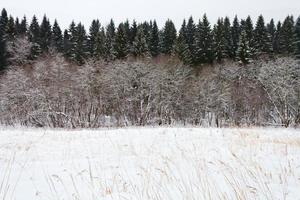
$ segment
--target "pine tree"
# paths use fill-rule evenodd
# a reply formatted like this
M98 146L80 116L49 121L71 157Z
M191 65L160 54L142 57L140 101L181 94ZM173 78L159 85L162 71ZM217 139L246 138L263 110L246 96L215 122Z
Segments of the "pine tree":
M48 51L51 44L52 38L52 32L50 23L48 18L44 15L42 22L40 26L40 46L42 51L46 52Z
M239 21L237 17L238 16L235 16L231 30L232 38L232 49L231 54L233 58L237 58L237 55L236 54L239 46L240 34L241 33Z
M139 57L148 57L149 55L149 51L145 35L144 36L144 31L142 27L139 27L137 33L137 34L133 43L133 51L132 51L134 56Z
M245 30L243 30L241 34L240 39L239 46L237 52L237 59L244 64L246 64L250 63L251 57L252 57L251 52L249 45L249 41L247 37L247 34Z
M89 48L89 52L92 57L95 57L97 53L96 50L96 42L100 29L101 26L99 20L93 20L89 30L89 39L88 44Z
M225 17L224 22L224 43L225 57L228 58L234 58L235 54L233 54L233 45L231 29L230 19L227 17Z
M167 55L171 55L172 52L174 47L177 35L176 29L174 24L171 20L167 20L163 29L162 34L162 42L161 46L162 52L163 53Z
M292 16L287 16L282 25L279 37L279 43L282 49L282 53L287 54L285 55L290 55L294 53L294 40L295 42L294 35L294 21Z
M275 48L275 43L276 27L273 19L271 19L269 23L267 25L267 31L270 38L271 44L271 53L273 53Z
M154 21L152 27L150 36L149 49L152 56L154 57L158 56L160 52L159 51L160 47L159 49L159 32L157 24L155 20Z
M53 25L52 32L52 46L59 52L63 52L63 45L64 47L63 42L62 32L58 24L57 20L55 20Z
M38 56L41 52L40 41L40 29L38 21L35 15L34 15L31 23L29 29L28 34L28 38L29 40L32 44L30 56L30 59L34 59L38 57Z
M120 23L117 30L115 42L115 46L114 48L116 52L116 58L118 59L122 59L126 57L128 53L128 45L127 47L128 42L127 40L125 28L123 23Z
M184 64L189 65L193 65L193 58L189 48L189 46L186 40L186 21L184 20L180 30L179 33L179 35L176 42L176 52L179 58Z
M224 23L223 19L218 19L217 24L215 25L213 33L214 33L214 37L215 55L218 62L221 62L225 56L226 52L225 49L225 45L224 28Z
M261 14L258 18L255 29L254 39L255 43L255 48L258 55L264 53L270 53L272 52L271 41L271 37L268 33L267 29L265 25L264 19L262 15Z
M296 22L295 29L295 38L294 36L295 40L295 55L297 59L300 59L300 18L299 16Z
M114 60L116 57L116 52L114 48L115 46L115 25L113 20L111 20L106 29L106 33L105 48L105 59L108 60Z

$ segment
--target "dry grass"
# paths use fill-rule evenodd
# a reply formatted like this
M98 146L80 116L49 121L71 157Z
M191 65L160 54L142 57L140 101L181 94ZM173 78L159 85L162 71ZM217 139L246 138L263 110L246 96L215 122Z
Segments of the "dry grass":
M274 136L269 131L250 129L236 130L224 129L148 129L131 129L127 130L103 131L90 133L84 132L74 132L73 135L65 132L47 133L43 136L43 140L34 138L30 141L25 140L26 136L32 136L32 133L23 133L12 138L19 138L18 145L30 144L30 148L13 148L13 144L7 148L6 152L18 149L14 155L7 155L8 160L0 160L0 164L6 163L6 167L0 166L0 200L15 199L21 199L22 195L30 196L34 199L51 199L55 200L66 199L82 200L117 199L144 200L148 199L159 200L175 199L196 200L202 199L209 200L217 199L228 200L264 199L268 200L279 199L299 199L300 175L300 136L294 135L285 137L282 133ZM25 175L16 179L16 175L26 171ZM26 159L20 157L27 150L28 154ZM20 182L28 184L24 189ZM3 145L0 144L0 153Z

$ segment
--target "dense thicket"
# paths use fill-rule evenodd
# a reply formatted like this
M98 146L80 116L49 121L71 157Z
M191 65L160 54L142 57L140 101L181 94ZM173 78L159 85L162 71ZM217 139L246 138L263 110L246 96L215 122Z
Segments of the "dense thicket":
M81 23L76 24L73 20L68 29L63 31L56 20L51 24L47 16L44 16L41 22L34 16L28 26L26 16L20 21L9 16L4 8L1 13L0 24L0 69L4 69L8 65L13 63L8 62L10 56L7 50L7 43L21 37L28 39L31 44L31 52L28 58L33 60L53 49L63 54L69 60L81 65L87 60L91 58L101 60L112 61L118 59L126 59L130 57L156 57L160 55L176 56L184 63L191 66L200 66L207 63L222 62L229 59L239 61L244 64L248 64L259 57L272 58L277 55L283 55L287 56L294 55L299 59L300 45L300 17L295 22L293 16L287 16L285 20L276 24L273 19L268 23L265 22L264 18L261 14L254 24L250 16L245 19L239 20L236 15L232 23L228 17L223 18L219 18L215 25L211 25L205 14L202 19L198 20L196 23L192 17L184 21L178 33L172 20L167 20L162 29L158 28L156 21L145 22L138 24L135 20L131 25L128 21L122 22L117 26L112 19L107 26L103 26L99 20L93 20L88 32Z
M98 127L103 126L185 124L214 126L249 125L269 125L298 126L300 122L300 65L298 59L300 59L300 17L295 22L293 17L289 16L282 22L275 23L273 19L267 24L261 14L254 24L251 17L239 20L237 15L232 22L228 17L218 19L217 24L211 24L206 15L196 22L192 17L184 21L178 33L172 20L167 20L163 28L159 29L155 20L141 23L126 21L116 25L112 19L107 26L103 26L99 20L93 20L88 30L80 23L72 22L67 30L62 30L56 20L51 24L46 15L40 23L35 15L29 24L25 16L21 21L8 15L4 8L1 13L0 24L0 123L10 125L19 124L32 126L67 127L71 128L82 127Z

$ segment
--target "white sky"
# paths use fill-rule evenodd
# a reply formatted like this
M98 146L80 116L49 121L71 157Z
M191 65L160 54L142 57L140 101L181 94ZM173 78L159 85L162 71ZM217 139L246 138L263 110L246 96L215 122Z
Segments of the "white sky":
M111 17L118 23L127 19L131 20L135 19L139 22L145 20L156 19L159 26L162 26L166 19L171 18L179 29L184 19L192 15L197 20L206 12L210 21L214 23L218 17L228 16L232 19L236 13L241 19L249 15L255 20L258 15L263 14L268 21L271 17L277 20L281 20L289 14L293 14L297 18L300 14L300 0L211 0L0 0L0 8L6 7L8 13L16 17L21 17L25 14L30 21L34 13L40 20L45 12L52 22L57 19L62 28L66 28L74 18L75 22L81 21L85 26L89 26L93 18L98 18L105 26L109 21Z

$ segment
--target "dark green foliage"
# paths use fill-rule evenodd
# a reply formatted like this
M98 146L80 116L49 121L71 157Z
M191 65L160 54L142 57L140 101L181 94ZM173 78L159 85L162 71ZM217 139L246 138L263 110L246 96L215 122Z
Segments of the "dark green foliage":
M230 19L227 17L225 17L224 22L224 43L225 57L228 58L234 58L235 54L234 52L233 54L234 49L233 51L233 45L231 29Z
M295 54L297 59L300 59L300 18L299 16L296 22L295 29Z
M276 28L273 18L272 20L271 18L270 23L267 24L267 31L270 38L271 46L271 52L269 53L273 53L275 48L275 40L276 32Z
M49 49L51 44L52 38L52 31L51 26L49 20L45 15L43 18L42 22L40 26L40 46L42 51L47 52Z
M270 53L272 52L271 37L269 34L265 25L264 19L262 15L261 14L258 18L255 29L254 39L255 43L255 49L258 55L262 54L263 53Z
M22 20L19 28L18 29L18 34L21 35L25 35L27 32L27 20L25 16L24 16Z
M11 16L10 16L7 24L7 28L6 32L7 34L8 40L13 40L15 38L16 34L16 30L14 18Z
M159 32L157 24L155 20L154 20L151 30L150 36L149 49L152 56L154 57L158 56L160 52L159 51L160 47L159 49Z
M40 29L38 21L36 17L37 16L33 16L33 18L29 28L28 34L28 38L31 43L32 43L31 52L29 57L31 58L29 59L36 59L41 52L40 41L41 41L40 36Z
M71 47L70 42L70 36L67 29L66 31L65 29L63 39L63 53L65 57L69 58L71 57L70 54L71 51L70 50Z
M274 38L274 42L273 47L274 53L278 54L282 53L282 45L280 43L280 39L281 29L282 25L280 21L279 21L276 27L276 30Z
M115 25L113 20L112 19L106 29L105 49L105 59L108 60L114 60L116 57L116 52L114 48L115 46Z
M204 63L213 63L215 56L213 45L213 34L211 29L210 24L206 16L207 15L204 15L201 23L199 23L197 32L196 41L196 56L195 63L196 65Z
M80 22L76 27L76 33L75 38L76 42L75 51L75 61L79 64L83 64L85 60L88 56L88 41L85 28L84 27Z
M192 17L190 17L187 24L185 29L182 29L182 33L185 38L185 42L187 43L189 51L191 54L194 55L196 54L196 39L200 38L199 37L199 35L197 33L196 26ZM196 61L195 55L192 59L193 61L194 64ZM198 30L199 30L200 22L199 20ZM185 24L185 21L184 22Z
M96 48L96 42L100 29L101 26L99 20L93 20L89 30L89 37L88 44L89 52L92 57L95 57L97 55Z
M118 59L122 59L126 57L128 53L128 46L126 32L125 27L123 23L120 23L117 30L115 42L115 46L114 48L116 52L116 58Z
M221 62L225 56L226 55L225 46L224 28L224 23L223 19L218 19L217 24L215 25L213 33L214 33L214 39L215 45L214 43L215 49L215 55L218 62Z
M294 53L294 39L295 41L294 34L294 21L292 16L288 16L284 21L281 28L279 35L279 42L280 48L283 54L290 55Z
M176 52L179 57L179 59L183 61L183 63L189 65L193 65L193 58L189 48L189 46L186 40L186 21L184 20L181 28L179 32L179 35L176 42Z
M248 40L249 46L251 53L251 54L255 54L256 52L255 44L254 29L252 20L250 16L248 16L244 23L245 23L244 26L242 22L241 21L242 26L241 31L243 31L244 30L246 34L246 39Z
M134 56L139 57L148 57L149 55L149 50L146 39L146 36L144 35L144 31L142 27L139 27L134 41L133 44L133 50L132 52Z
M6 68L7 62L7 26L8 22L7 13L5 9L3 9L1 13L0 22L0 72L2 71Z
M232 50L231 52L232 58L236 58L237 57L236 53L238 49L239 44L240 32L241 34L239 21L237 17L238 16L235 16L231 30L232 38Z
M163 53L167 55L171 55L172 52L174 47L177 35L176 29L174 24L171 20L167 20L167 22L166 22L162 32L162 38L161 45L162 53Z
M52 46L59 52L63 52L63 39L62 32L56 20L55 21L53 25L52 32Z
M252 53L249 45L249 41L247 37L247 34L245 30L243 30L241 34L240 39L239 46L237 52L237 59L244 64L246 64L250 63L251 57L252 57L251 53Z

